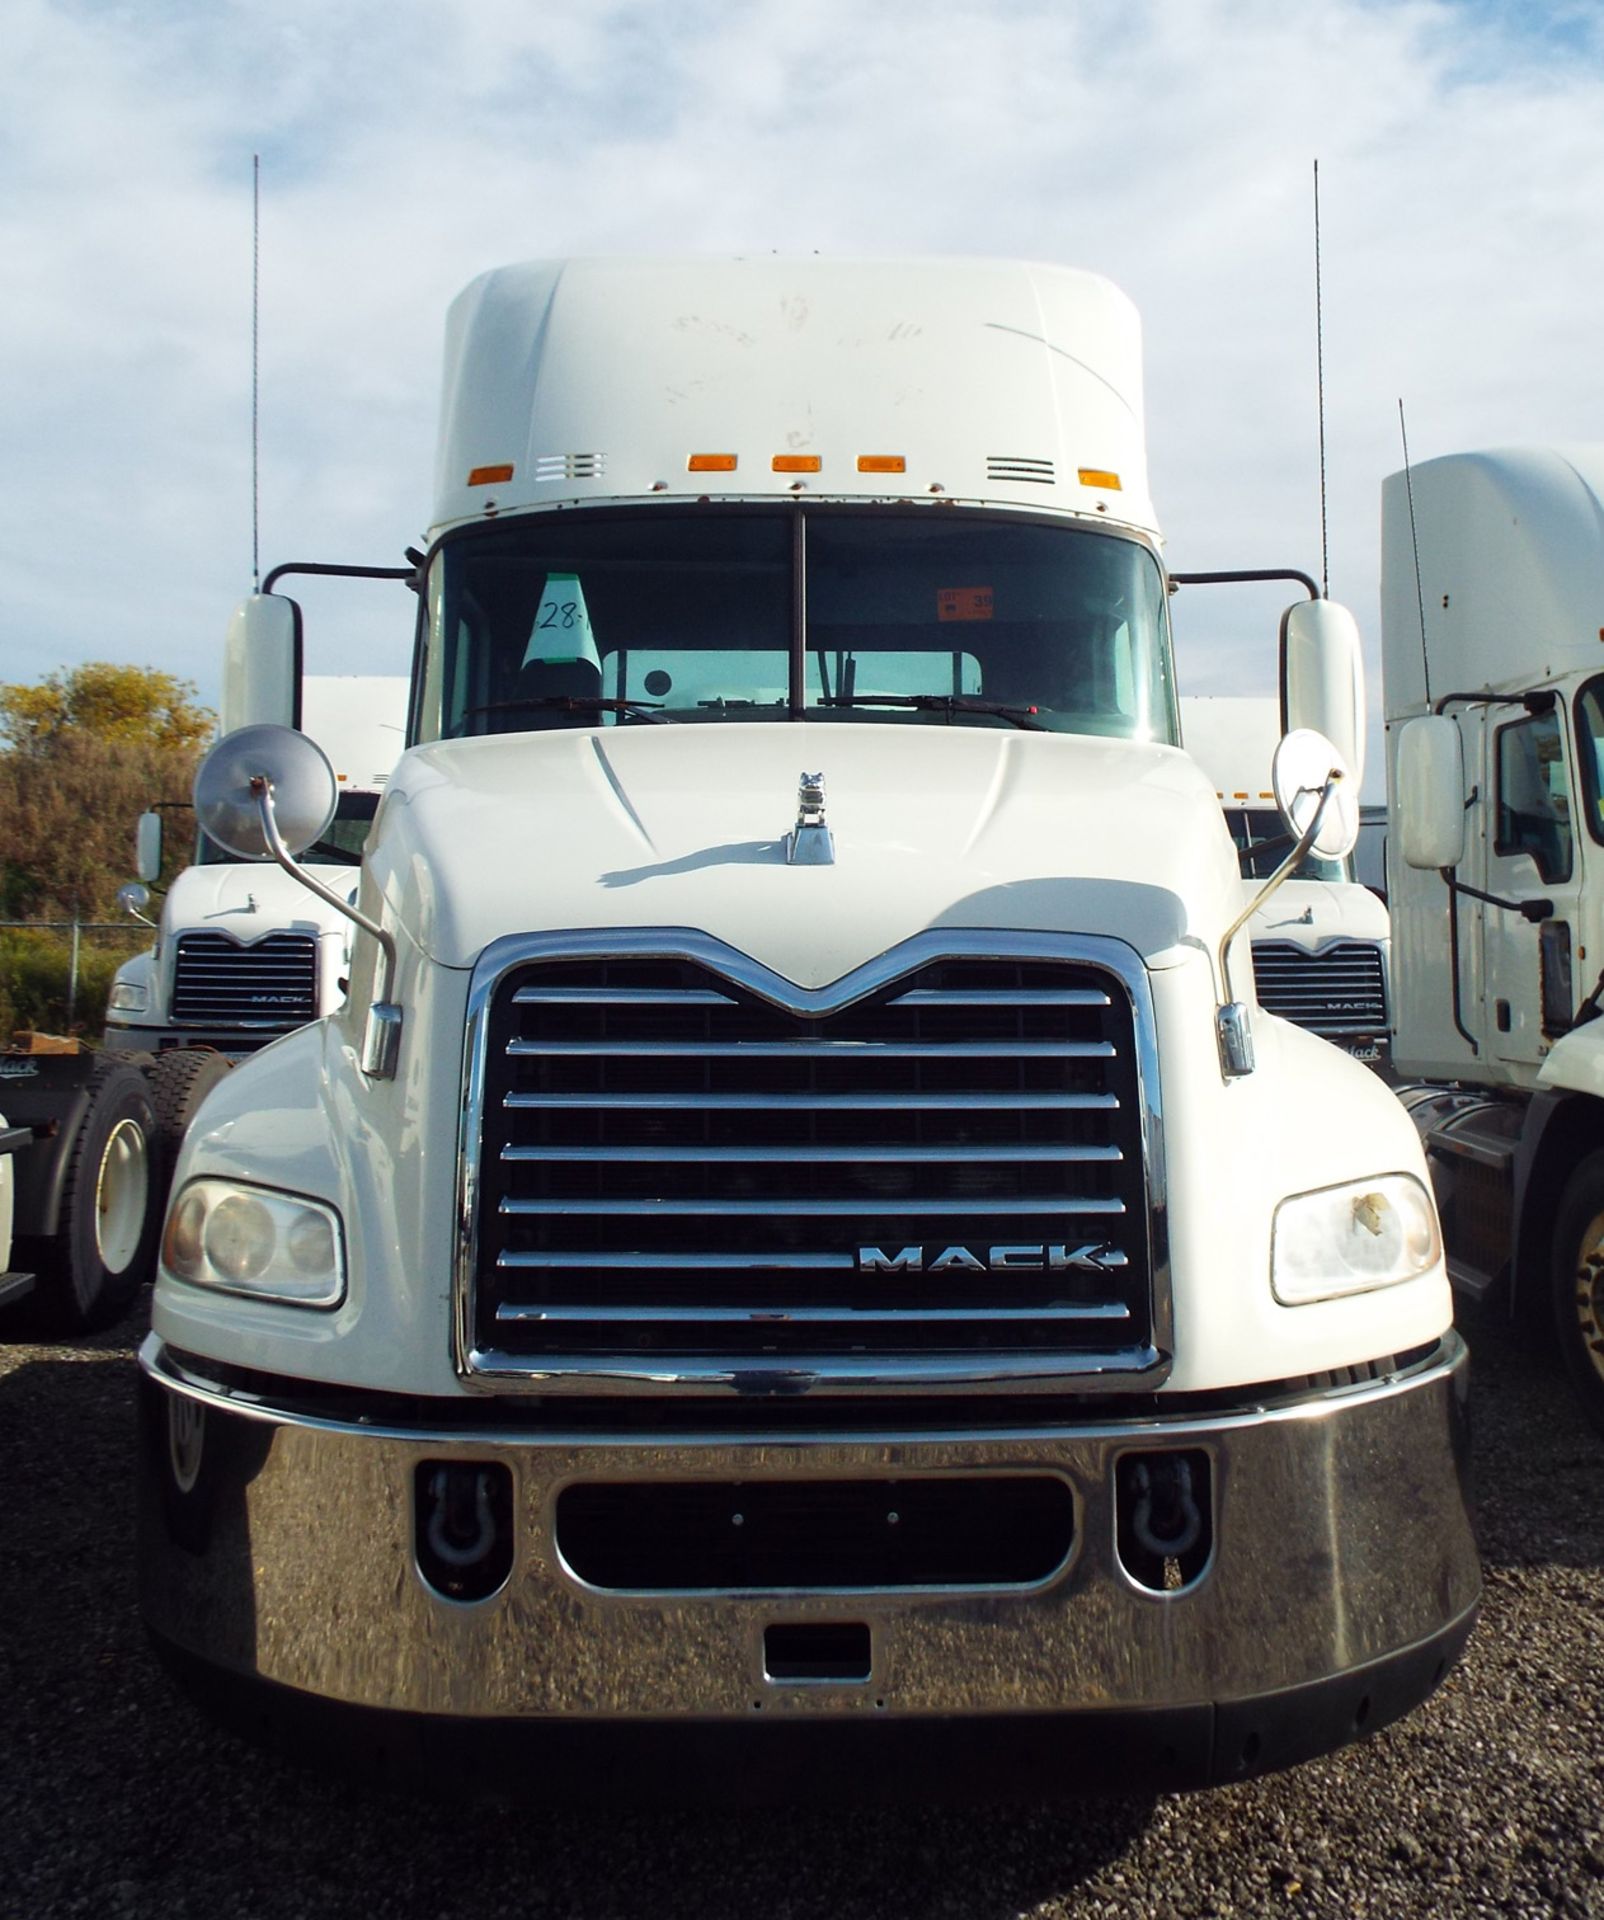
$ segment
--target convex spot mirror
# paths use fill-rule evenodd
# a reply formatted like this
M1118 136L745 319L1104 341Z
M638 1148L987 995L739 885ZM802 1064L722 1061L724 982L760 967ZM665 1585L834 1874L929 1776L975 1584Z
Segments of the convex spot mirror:
M245 727L223 738L201 762L194 784L194 802L199 826L213 841L238 858L264 861L275 857L266 837L252 780L264 776L273 787L274 818L280 837L291 853L298 854L324 835L335 815L338 787L330 762L314 741L293 729L266 724Z
M1365 706L1362 649L1356 621L1347 608L1326 599L1296 603L1283 616L1281 632L1281 673L1284 727L1290 732L1305 729L1320 732L1334 745L1350 773L1354 792L1362 782L1365 756Z
M1463 748L1458 722L1446 715L1423 715L1409 721L1399 732L1395 770L1396 830L1403 859L1412 869L1435 870L1459 866L1465 852L1465 814Z
M144 918L151 899L148 887L139 882L129 882L119 888L116 897L118 905L128 914L137 918Z
M1311 729L1294 729L1280 741L1272 761L1271 777L1278 808L1289 830L1300 838L1310 827L1329 781L1336 775L1336 785L1326 805L1309 852L1325 859L1345 859L1358 841L1360 815L1357 785L1342 754L1329 738Z

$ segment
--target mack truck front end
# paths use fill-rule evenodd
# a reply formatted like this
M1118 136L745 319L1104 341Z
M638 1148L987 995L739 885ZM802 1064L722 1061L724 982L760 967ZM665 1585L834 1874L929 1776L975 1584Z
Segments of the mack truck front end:
M348 1003L248 1061L208 1096L178 1166L143 1373L142 1604L156 1639L182 1670L273 1712L433 1742L517 1735L552 1756L604 1745L665 1766L910 1768L940 1754L950 1782L1203 1784L1289 1763L1382 1725L1430 1692L1470 1631L1480 1580L1462 1489L1464 1365L1416 1131L1389 1092L1352 1059L1254 1006L1244 887L1213 788L1179 747L1162 546L1147 495L1136 316L1100 278L1021 264L755 261L539 263L486 275L451 310L436 518L420 565L410 737L365 848ZM330 789L305 744L265 727L225 742L197 792L209 832L283 865L315 838ZM1287 625L1293 718L1357 732L1357 652L1341 614L1319 602ZM1340 755L1304 734L1314 777L1292 782L1306 852L1338 798ZM244 614L265 658L294 628L287 604L263 595Z

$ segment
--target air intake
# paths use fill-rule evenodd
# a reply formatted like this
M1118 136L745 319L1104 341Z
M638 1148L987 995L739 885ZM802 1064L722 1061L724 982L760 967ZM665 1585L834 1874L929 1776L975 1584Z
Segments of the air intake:
M987 475L989 479L1015 483L1054 485L1056 477L1054 464L1052 460L1018 456L989 456L987 460Z
M534 474L537 483L595 479L605 474L605 455L601 453L571 453L538 456Z

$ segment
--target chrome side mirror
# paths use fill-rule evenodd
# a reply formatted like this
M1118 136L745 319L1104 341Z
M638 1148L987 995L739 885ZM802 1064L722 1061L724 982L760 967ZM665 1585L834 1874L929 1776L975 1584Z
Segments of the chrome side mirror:
M117 904L130 916L148 926L155 926L155 922L150 919L147 912L151 897L148 887L137 881L124 884L118 891L116 896Z
M338 785L331 765L316 743L294 729L258 724L224 737L203 760L195 778L194 802L201 829L226 850L248 860L273 859L309 891L374 938L380 947L373 1002L369 1005L361 1055L362 1070L371 1078L394 1078L401 1036L402 1009L392 998L398 957L394 935L297 863L294 856L322 837L335 815Z

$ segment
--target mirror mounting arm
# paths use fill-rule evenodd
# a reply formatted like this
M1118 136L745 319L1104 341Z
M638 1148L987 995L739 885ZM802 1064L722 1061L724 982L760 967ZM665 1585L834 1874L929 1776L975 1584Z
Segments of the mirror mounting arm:
M275 816L273 782L263 773L250 777L250 791L256 800L266 844L276 862L306 888L375 939L380 951L375 997L368 1010L361 1057L362 1070L369 1078L393 1078L396 1070L403 1010L392 998L398 959L394 935L299 865L280 835Z
M1255 1065L1247 1006L1235 997L1231 973L1230 950L1232 942L1260 907L1267 902L1302 861L1319 835L1328 808L1344 776L1341 767L1330 770L1309 823L1283 862L1224 933L1218 949L1219 972L1223 987L1223 998L1217 1009L1216 1022L1223 1072L1228 1079L1251 1074Z

